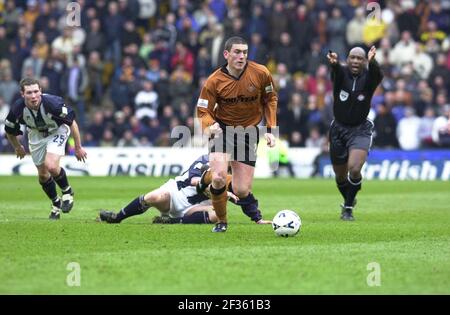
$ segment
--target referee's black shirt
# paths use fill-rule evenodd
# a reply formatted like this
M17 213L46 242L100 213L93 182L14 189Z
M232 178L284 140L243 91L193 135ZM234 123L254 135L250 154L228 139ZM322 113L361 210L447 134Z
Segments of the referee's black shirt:
M335 120L342 124L353 126L363 123L367 119L371 104L371 99L376 88L382 80L383 76L380 67L375 59L371 60L368 65L368 69L364 69L359 76L353 76L348 66L342 66L339 62L331 65L331 78L333 82L333 88L334 104L333 109Z

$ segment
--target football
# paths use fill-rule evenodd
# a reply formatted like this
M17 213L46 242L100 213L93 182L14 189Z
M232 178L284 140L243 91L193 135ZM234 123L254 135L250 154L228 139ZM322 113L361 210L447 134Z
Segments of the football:
M300 230L301 224L301 220L298 214L291 210L280 210L275 216L272 221L272 226L274 231L277 236L286 237L293 236L297 235Z

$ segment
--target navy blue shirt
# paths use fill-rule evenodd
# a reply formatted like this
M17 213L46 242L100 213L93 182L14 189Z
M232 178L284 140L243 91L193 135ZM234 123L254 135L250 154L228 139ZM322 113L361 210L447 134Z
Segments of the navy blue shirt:
M202 155L194 161L186 171L179 176L175 178L177 184L178 190L186 189L187 188L192 191L187 198L191 204L197 204L203 201L209 199L202 193L200 194L196 193L196 188L191 185L192 178L196 177L200 177L205 169L205 167L209 166L209 159L208 155Z
M65 124L71 126L75 117L75 112L69 107L65 105L63 98L49 94L42 94L40 107L36 112L26 107L24 98L18 99L12 106L6 118L5 125L5 130L8 134L17 135L21 135L20 124L25 125L29 128L47 132L57 129L60 125Z

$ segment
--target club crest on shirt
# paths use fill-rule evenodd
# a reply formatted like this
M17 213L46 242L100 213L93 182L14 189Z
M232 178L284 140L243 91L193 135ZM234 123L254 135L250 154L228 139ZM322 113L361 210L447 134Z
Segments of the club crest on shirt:
M339 96L340 100L344 102L345 101L348 99L349 95L349 93L343 90L341 90Z
M359 101L363 101L365 98L364 94L360 94L360 96L359 94L357 98L358 100Z
M65 104L64 104L62 108L61 109L60 117L63 118L65 118L68 114L68 110Z

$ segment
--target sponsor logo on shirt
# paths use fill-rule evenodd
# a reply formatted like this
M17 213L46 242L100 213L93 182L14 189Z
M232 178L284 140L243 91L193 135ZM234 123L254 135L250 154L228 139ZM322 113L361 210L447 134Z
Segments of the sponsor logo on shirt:
M238 95L237 97L227 98L219 98L219 103L225 104L244 103L248 103L253 102L258 99L258 96L252 96Z

